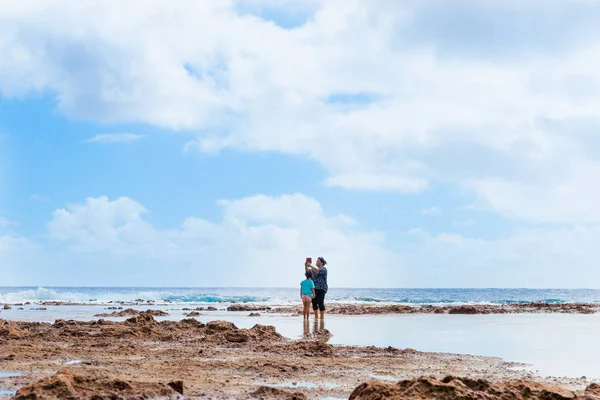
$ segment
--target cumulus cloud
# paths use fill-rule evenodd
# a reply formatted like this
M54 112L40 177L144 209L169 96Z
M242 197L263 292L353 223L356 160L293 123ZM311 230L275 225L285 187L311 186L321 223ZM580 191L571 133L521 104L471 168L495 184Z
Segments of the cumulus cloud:
M411 242L406 247L404 258L408 278L415 287L432 287L432 282L436 282L436 287L496 287L519 288L523 287L536 288L597 288L600 277L596 260L600 255L596 245L600 237L600 227L584 226L576 226L567 228L535 229L523 229L500 239L485 239L469 237L452 233L433 234L425 231L415 231L406 239Z
M474 193L480 205L510 217L536 222L599 222L600 191L591 183L600 165L600 155L589 150L600 128L600 73L596 67L600 58L600 3L593 1L553 1L526 4L517 0L484 3L473 0L451 5L439 0L394 2L349 0L298 2L183 1L168 6L161 2L131 1L126 11L115 1L72 3L58 0L44 3L0 2L0 53L0 89L4 96L19 97L34 93L56 93L60 110L67 115L107 122L139 122L168 128L212 132L185 147L214 152L226 147L248 151L274 151L310 157L330 171L325 184L355 189L420 192L436 184L458 186ZM169 18L155 18L164 14L167 6Z
M317 201L300 193L275 197L260 195L239 199L218 201L222 211L222 220L215 222L197 217L189 217L176 229L159 230L143 218L148 211L139 203L127 197L111 200L105 197L89 198L83 203L56 210L48 224L48 231L52 238L65 246L72 259L80 263L82 258L86 260L85 275L64 278L80 284L91 276L104 284L124 283L137 284L163 282L163 284L200 286L295 286L303 273L302 263L305 257L324 255L330 263L332 272L331 283L337 286L382 286L380 276L385 272L389 278L386 282L401 286L403 279L397 257L386 249L382 234L361 228L355 220L343 215L328 215ZM97 271L104 271L103 275L97 277Z
M144 137L142 135L130 133L107 133L105 134L98 134L86 140L86 142L93 143L130 143L138 140Z
M35 282L39 277L31 276L32 269L39 265L42 260L38 258L40 248L36 243L28 239L13 232L3 232L0 228L0 271L2 275L3 283L5 285L37 284L42 282ZM17 223L11 223L12 227Z
M421 214L429 216L437 216L441 214L441 210L437 207L429 207L431 208L426 208L421 210Z
M451 233L432 233L422 229L414 229L392 240L380 232L372 231L348 216L328 213L316 200L301 194L274 196L261 195L218 201L222 216L216 222L197 216L186 218L177 228L159 229L148 221L149 210L135 200L125 197L111 199L104 197L90 198L54 212L48 224L48 238L36 242L13 233L0 234L0 258L5 283L21 285L128 285L199 286L295 287L302 277L304 257L324 255L329 262L330 287L523 287L599 288L600 277L595 260L600 256L597 244L600 239L600 227L587 225L564 227L520 229L502 238L483 239Z

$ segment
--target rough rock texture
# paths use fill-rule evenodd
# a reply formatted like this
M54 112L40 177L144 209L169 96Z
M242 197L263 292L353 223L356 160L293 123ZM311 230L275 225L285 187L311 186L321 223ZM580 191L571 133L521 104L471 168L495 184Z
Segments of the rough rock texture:
M353 315L376 314L498 314L531 313L563 313L592 314L600 311L600 305L596 304L551 304L538 302L523 304L493 305L471 305L445 306L423 305L384 305L362 304L327 304L327 313L332 314ZM302 313L302 305L291 307L275 307L267 311L271 313Z
M254 399L275 400L306 400L307 396L300 392L291 392L287 390L265 386L258 387L258 389L251 393L250 398Z
M482 379L475 379L447 376L441 380L431 377L422 377L410 380L404 380L394 384L385 383L378 381L365 382L354 389L350 396L350 400L401 399L430 399L449 400L453 399L472 400L492 400L496 399L529 400L585 399L585 396L578 396L573 392L559 387L546 384L522 380L499 382L492 382Z
M107 377L97 373L75 374L67 368L63 368L52 376L43 378L18 390L14 396L14 400L53 399L85 399L96 400L105 399L116 400L137 398L142 399L152 398L177 399L183 394L183 383L179 381L166 383L137 382Z
M264 311L271 310L271 307L267 306L247 305L234 304L227 307L227 311Z
M149 309L145 311L140 311L129 308L118 312L116 311L109 313L100 313L93 316L100 317L117 317L134 316L138 315L143 314L154 316L166 316L170 315L167 312L159 310L153 310Z
M188 313L184 313L185 316L190 317L195 317L202 316L200 315L202 314L197 311L192 311Z
M158 321L151 315L141 313L121 322L100 319L92 321L57 320L53 323L10 321L0 320L0 363L3 371L19 372L23 375L0 379L0 391L22 389L20 396L27 396L24 386L33 385L29 390L38 397L47 382L57 391L60 386L69 393L76 391L79 397L86 398L82 393L88 389L99 393L114 386L137 392L128 397L139 398L171 388L177 392L185 385L185 397L205 399L258 398L347 398L358 385L374 375L400 380L432 376L441 380L447 375L471 377L473 382L482 379L491 382L520 381L531 389L545 381L531 372L511 368L523 365L507 362L498 358L439 353L423 353L412 349L380 348L373 346L336 346L326 343L331 334L322 320L307 326L308 336L297 340L284 338L271 326L255 325L249 329L242 329L227 321L211 321L205 325L193 317L177 321ZM558 378L555 383L571 390L578 389L577 395L584 395L583 390L589 382L585 379ZM587 394L591 400L600 387L589 385ZM123 398L127 396L115 392L99 398ZM372 395L364 388L355 393L365 398ZM462 379L462 385L461 390L475 390ZM280 384L293 385L294 389L273 388ZM69 369L52 376L67 363ZM397 393L397 384L385 389ZM369 389L375 397L378 390Z

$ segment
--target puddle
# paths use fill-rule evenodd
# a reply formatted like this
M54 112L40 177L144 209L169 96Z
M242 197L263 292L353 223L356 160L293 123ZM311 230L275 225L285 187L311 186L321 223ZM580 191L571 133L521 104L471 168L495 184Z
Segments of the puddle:
M399 380L397 377L388 375L384 375L372 374L374 375L370 375L370 377L376 379L386 381L397 381Z
M395 381L393 382L399 381L398 377L391 374L381 373L382 374L375 373L370 375L372 379L373 378L378 379L382 381Z
M369 376L373 378L380 380L387 381L399 381L399 379L393 372L389 371L373 371L375 372Z
M267 384L267 386L275 387L294 388L306 388L310 389L319 388L324 388L331 389L336 388L341 386L338 384L327 382L320 382L317 384L310 382L306 382L302 381L294 382L288 381L276 384Z
M16 391L6 390L0 390L0 396L7 395L15 395L16 393Z
M71 365L78 364L82 362L82 360L72 360L65 363L67 365Z
M0 378L4 378L15 377L21 376L23 374L16 372L0 372Z

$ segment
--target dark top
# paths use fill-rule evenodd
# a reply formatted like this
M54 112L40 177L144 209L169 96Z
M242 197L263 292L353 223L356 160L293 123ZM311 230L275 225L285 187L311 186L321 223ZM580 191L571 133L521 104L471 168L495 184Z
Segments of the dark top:
M312 279L314 283L315 287L315 289L319 289L324 290L326 293L328 289L327 280L327 270L324 266L320 268L318 274L311 270L312 272Z

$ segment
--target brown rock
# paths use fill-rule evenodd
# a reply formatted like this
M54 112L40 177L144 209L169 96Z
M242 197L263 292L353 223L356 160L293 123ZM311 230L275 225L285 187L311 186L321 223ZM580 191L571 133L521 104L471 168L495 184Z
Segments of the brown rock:
M248 316L251 317L260 317L261 315L262 314L255 312L250 313Z
M227 307L227 311L264 311L269 310L272 308L267 306L263 306L245 305L234 304Z
M43 378L19 389L14 396L14 400L51 399L109 399L116 400L138 398L161 398L176 399L183 390L183 383L180 381L167 384L127 381L119 379L110 378L91 371L83 375L73 373L67 368L63 368L52 376Z
M8 310L12 308L7 304L4 304L3 308L4 310Z
M129 308L118 312L115 311L111 313L100 313L93 316L100 317L117 317L134 316L142 314L150 315L155 316L168 316L168 313L160 310L151 310L151 309L144 311L140 311Z
M457 307L452 307L448 312L448 314L487 314L487 313L484 309L478 308L471 306L455 306Z
M303 393L299 392L291 392L287 390L265 386L260 386L256 391L252 392L250 398L254 399L275 400L306 400L307 398Z
M20 329L18 325L14 323L9 321L4 320L0 322L0 337L4 337L10 339L16 339L25 336L26 332Z
M248 334L241 330L237 330L239 331L227 332L225 336L225 337L227 341L236 343L240 343L247 342L248 340Z
M588 400L595 399L600 399L600 385L596 383L593 383L586 387L585 392L586 398L590 399Z
M185 316L190 317L196 317L201 316L201 313L200 313L196 311L192 311L188 313L184 313Z
M396 384L389 384L378 381L365 382L354 389L349 398L350 400L379 399L438 399L442 400L449 399L477 400L512 399L516 400L577 399L576 395L572 392L557 387L530 381L510 381L498 383L494 383L481 379L461 378L448 376L441 380L431 377L423 377L401 381Z
M218 320L220 321L210 321L206 326L207 330L215 332L221 331L225 331L237 329L237 328L232 322L224 321Z

